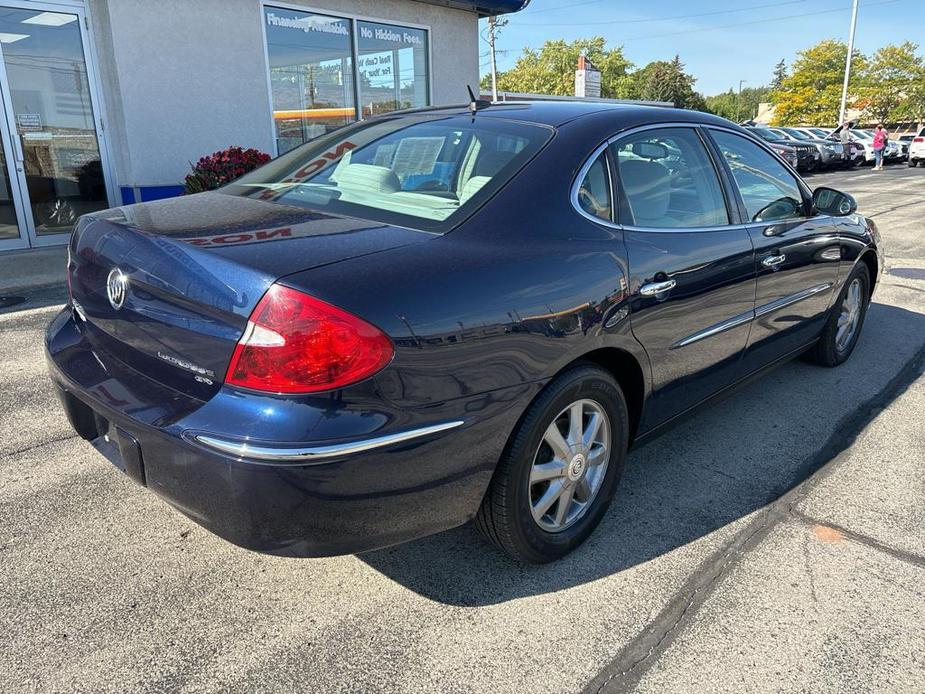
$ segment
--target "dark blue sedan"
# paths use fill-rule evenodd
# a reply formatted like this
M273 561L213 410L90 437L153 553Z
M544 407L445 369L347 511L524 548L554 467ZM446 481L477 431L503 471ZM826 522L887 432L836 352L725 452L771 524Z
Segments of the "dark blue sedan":
M474 520L487 537L518 559L540 563L561 557L590 536L615 494L629 445L655 435L695 407L773 365L801 354L823 366L837 366L853 353L883 261L877 230L848 195L822 187L813 192L773 150L738 126L702 113L645 106L551 102L461 106L405 112L359 122L289 152L217 192L112 209L81 218L69 243L69 302L47 329L49 370L74 429L125 473L216 534L246 548L277 554L316 556L365 551L435 533Z

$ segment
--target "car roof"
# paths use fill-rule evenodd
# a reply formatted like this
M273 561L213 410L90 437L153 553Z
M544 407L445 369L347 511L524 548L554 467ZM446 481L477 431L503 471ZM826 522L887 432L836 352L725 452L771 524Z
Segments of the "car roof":
M689 122L727 124L727 120L712 115L697 111L636 103L617 103L582 101L554 101L537 100L533 101L513 101L492 103L480 102L476 117L528 122L556 127L583 116L603 112L611 113L617 120L637 121L642 117L653 122L685 121ZM402 113L444 115L471 115L469 103L409 110Z

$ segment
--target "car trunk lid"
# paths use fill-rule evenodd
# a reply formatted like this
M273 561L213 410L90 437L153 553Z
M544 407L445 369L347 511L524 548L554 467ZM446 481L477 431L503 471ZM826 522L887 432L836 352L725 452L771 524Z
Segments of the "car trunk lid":
M76 320L102 362L114 358L146 377L179 392L206 400L219 388L236 344L255 305L273 282L286 275L432 238L431 234L273 203L213 193L118 208L83 218L77 225L69 246L68 279Z

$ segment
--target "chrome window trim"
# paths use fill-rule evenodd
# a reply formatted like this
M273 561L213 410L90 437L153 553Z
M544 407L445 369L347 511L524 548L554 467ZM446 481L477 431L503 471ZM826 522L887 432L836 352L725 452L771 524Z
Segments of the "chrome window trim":
M253 445L245 441L235 441L200 433L189 434L188 438L208 448L239 458L259 461L310 464L321 464L330 460L404 442L456 428L465 423L462 419L442 423L372 438L327 445L295 447Z
M822 283L762 305L752 310L738 314L730 318L710 326L678 340L670 346L671 350L681 348L745 324L770 313L807 299L831 288L834 283Z
M725 225L702 227L647 227L623 224L601 219L585 212L578 201L578 192L580 185L588 171L602 151L606 150L614 142L636 133L654 129L677 128L686 128L696 130L708 124L692 122L661 122L632 127L610 137L593 150L579 170L573 181L570 193L570 200L573 207L578 213L593 222L613 229L651 233L692 233L731 230L744 228L745 224L731 222ZM616 212L617 204L613 183L611 179L612 213ZM717 170L717 179L725 198L725 184ZM704 144L705 153L712 162L713 157L706 144Z

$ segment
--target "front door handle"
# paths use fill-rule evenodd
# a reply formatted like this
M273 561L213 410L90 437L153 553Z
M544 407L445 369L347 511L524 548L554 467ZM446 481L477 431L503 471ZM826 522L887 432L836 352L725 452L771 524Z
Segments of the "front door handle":
M765 257L761 262L764 267L769 268L775 268L780 265L783 264L786 259L786 255L782 254L781 255L777 255Z
M676 280L672 279L668 279L668 280L650 283L648 283L642 286L639 291L642 296L654 296L673 289L676 285Z

